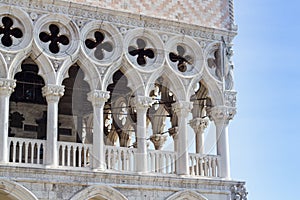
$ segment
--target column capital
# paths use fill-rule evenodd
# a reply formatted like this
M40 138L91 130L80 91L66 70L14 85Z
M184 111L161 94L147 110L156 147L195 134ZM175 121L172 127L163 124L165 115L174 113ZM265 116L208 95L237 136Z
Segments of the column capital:
M0 78L0 93L1 97L2 95L6 96L10 96L14 90L14 89L16 86L16 80L8 79Z
M138 96L134 97L131 101L131 105L137 109L144 109L146 110L152 105L153 101L151 97L143 96Z
M174 103L173 102L172 107L174 111L177 115L177 116L181 115L185 117L189 116L188 115L191 111L193 107L193 103L191 102L181 101L179 101Z
M64 86L56 85L49 84L49 85L44 86L42 89L42 95L47 98L45 99L49 102L55 102L59 101L60 97L64 95Z
M209 108L207 111L209 119L216 122L228 123L230 119L231 120L232 120L236 113L236 109L235 107L221 106L214 106L216 107Z
M110 97L110 93L107 91L98 90L94 90L88 93L88 100L95 106L97 106L104 105L104 104Z
M150 140L154 145L156 150L158 150L162 149L162 148L165 143L167 139L167 135L158 134L154 134L150 136Z
M194 130L195 134L199 134L198 133L202 134L206 128L207 128L209 123L209 119L207 118L195 118L191 120L190 121L190 125Z

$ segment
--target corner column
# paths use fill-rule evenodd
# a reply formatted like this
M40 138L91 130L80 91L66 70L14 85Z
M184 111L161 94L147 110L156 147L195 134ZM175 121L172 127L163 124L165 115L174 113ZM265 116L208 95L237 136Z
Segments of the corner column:
M104 125L103 123L104 119L103 114L103 110L105 103L109 98L110 97L109 92L105 91L98 90L94 90L88 94L88 99L91 103L92 101L93 109L93 155L92 166L95 171L102 171L106 169L105 154L104 133Z
M187 127L187 119L190 112L192 108L192 103L190 102L177 102L172 105L175 113L176 113L178 120L178 142L176 146L177 150L177 174L180 175L189 175L188 150Z
M15 80L5 79L0 78L0 111L1 115L0 120L0 164L3 164L8 163L8 137L9 117L9 100L10 96L14 90L15 86L16 86L16 82Z
M64 86L54 85L48 85L42 88L42 93L45 98L46 96L47 104L48 102L47 111L47 129L46 146L45 163L43 163L47 166L45 167L54 168L58 166L58 104L60 99L64 94Z
M152 103L152 99L150 97L142 96L136 96L132 101L132 106L136 109L137 115L137 125L136 129L137 133L136 134L137 140L137 144L136 165L136 171L138 172L145 173L148 171L147 166L148 166L147 147L147 131L146 127L147 127L146 121L147 113L148 108L150 107Z
M220 157L219 170L219 176L223 178L230 179L230 155L229 151L228 132L228 128L229 120L231 120L234 116L236 112L236 109L232 107L222 106L217 106L210 109L209 110L208 115L210 119L214 121L216 128L217 153Z
M190 125L193 129L195 133L196 137L196 153L200 154L204 154L204 130L207 128L209 120L206 118L196 118L191 120L190 121Z

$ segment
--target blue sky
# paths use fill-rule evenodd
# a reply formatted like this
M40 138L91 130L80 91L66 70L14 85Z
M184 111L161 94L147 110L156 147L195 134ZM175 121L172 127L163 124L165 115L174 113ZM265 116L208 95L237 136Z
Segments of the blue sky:
M293 0L289 1L273 0L247 0L241 1L235 0L235 18L239 28L238 35L234 41L235 80L236 80L235 88L238 92L238 113L230 125L231 169L233 178L245 180L249 194L249 200L283 200L297 199L300 188L300 132L299 128L300 122L300 39L300 1Z

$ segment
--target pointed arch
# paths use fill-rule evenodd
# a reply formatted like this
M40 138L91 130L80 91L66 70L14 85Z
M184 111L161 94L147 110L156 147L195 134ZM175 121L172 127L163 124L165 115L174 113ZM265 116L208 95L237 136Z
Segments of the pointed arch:
M201 82L208 90L208 95L206 96L210 97L211 100L213 105L223 105L224 100L222 90L222 84L216 81L210 76L205 66L205 69L203 70L203 74L201 74L192 79L192 80L189 85L187 93L188 98L189 98L195 93L193 88L195 84L201 81Z
M0 179L0 192L5 193L3 194L8 194L14 198L21 200L23 199L30 200L38 200L38 198L31 192L26 188L18 183L8 180L4 179Z
M68 71L73 64L77 63L85 74L84 80L87 81L92 91L98 89L97 85L101 85L101 77L98 71L96 66L90 60L86 58L82 52L81 51L77 57L76 55L76 59L73 59L70 57L63 62L62 66L58 69L57 74L57 84L61 85L64 79L68 77Z
M13 79L16 73L20 71L21 69L21 65L24 60L29 57L38 65L39 69L38 75L39 74L44 80L46 85L47 84L55 84L56 82L56 77L54 69L51 62L50 61L44 54L38 51L34 44L30 50L29 48L16 54L12 61L8 70L8 78Z
M166 200L180 200L184 199L195 200L208 200L207 198L200 194L194 191L188 190L183 190L185 191L181 191L174 194L167 198Z
M70 200L88 200L95 197L107 199L122 200L127 200L127 198L117 190L109 186L99 185L93 185L95 186L90 186L82 190L73 196Z
M186 89L183 83L183 82L179 76L174 73L171 69L167 68L165 68L164 72L162 75L166 81L165 83L164 81L164 86L168 88L174 93L177 102L178 101L189 101L189 98L187 98L186 91Z

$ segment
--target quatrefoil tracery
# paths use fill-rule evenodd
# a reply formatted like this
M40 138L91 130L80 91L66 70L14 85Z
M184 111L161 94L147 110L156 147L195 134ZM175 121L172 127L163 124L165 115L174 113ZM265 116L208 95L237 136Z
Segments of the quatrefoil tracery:
M191 65L192 63L192 57L189 55L184 55L186 54L186 50L182 46L178 45L177 48L177 53L172 53L174 52L169 53L169 57L172 62L178 62L177 66L179 71L182 72L186 72L187 70L187 64Z
M153 59L155 56L154 51L150 48L146 48L146 43L142 38L141 40L140 38L136 40L137 48L134 46L130 46L128 47L128 51L131 56L137 56L137 63L142 66L145 66L147 63L147 58Z
M49 49L50 51L55 54L59 52L60 48L59 49L59 44L66 45L70 44L69 43L69 40L67 36L63 35L60 34L60 31L58 26L54 24L51 24L49 27L50 33L46 32L41 32L39 35L40 40L45 43L49 42L50 40Z
M86 39L85 42L86 47L90 49L94 49L95 47L94 55L97 59L102 60L104 59L105 55L104 51L111 52L113 51L113 47L111 43L109 42L104 42L105 38L105 34L101 32L97 31L94 34L95 39Z
M23 37L23 35L22 31L18 28L13 28L13 20L11 18L7 17L3 17L2 20L2 26L0 26L0 35L4 34L3 35L1 39L2 44L7 47L10 47L13 43L12 37L19 38Z

